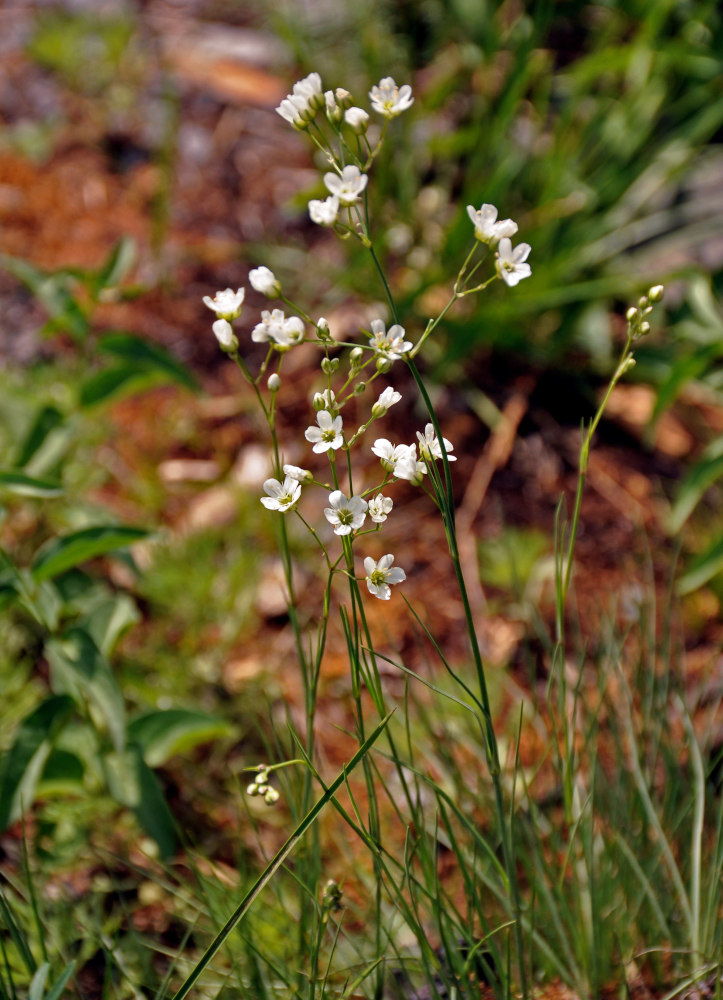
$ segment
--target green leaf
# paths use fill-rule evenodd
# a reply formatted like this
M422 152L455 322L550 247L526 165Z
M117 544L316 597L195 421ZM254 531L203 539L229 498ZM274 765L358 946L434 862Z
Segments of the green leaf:
M103 759L104 770L110 793L118 802L134 811L140 824L159 846L162 857L166 859L173 854L176 841L174 821L158 780L143 759L141 748L136 745L130 745L121 753L107 754Z
M71 960L66 966L60 976L46 994L44 1000L60 1000L63 993L68 982L74 973L76 964L75 960Z
M32 572L34 579L38 582L50 579L80 564L97 557L128 546L149 536L149 532L143 529L122 525L107 525L88 528L52 540L37 553L33 561Z
M0 488L17 495L29 497L44 498L56 497L62 495L63 491L62 485L53 481L35 478L18 471L10 470L0 470Z
M93 722L98 728L107 730L117 751L121 751L125 743L125 708L123 698L110 665L100 651L90 635L81 628L75 627L67 631L63 637L49 639L44 648L51 667L51 679L54 689L71 696L78 704L87 704Z
M42 446L49 434L63 424L64 420L63 415L55 406L45 405L38 410L30 427L19 447L15 460L13 464L19 468L25 467Z
M723 473L723 438L713 443L705 454L688 473L680 485L677 496L668 520L668 530L673 534L679 531L700 501L707 490Z
M89 324L81 308L68 290L68 275L62 271L54 272L45 272L35 267L28 262L5 254L0 254L0 264L27 287L46 310L51 320L51 328L67 330L76 340L83 340L88 334Z
M76 794L82 791L85 769L82 761L76 754L58 747L53 747L48 757L41 775L37 784L37 795L44 798L53 795L60 795L64 796ZM76 729L74 725L73 730L75 735Z
M147 368L140 367L135 364L123 364L101 370L88 378L81 384L79 392L79 402L81 406L88 407L104 402L129 387L141 388L141 384L148 381L152 374Z
M152 768L163 764L173 755L187 750L202 743L228 734L232 729L227 722L217 717L200 711L178 708L174 709L152 711L134 719L128 724L127 733L128 740L136 743L141 747L145 761Z
M120 594L99 604L83 620L82 625L89 633L104 656L109 657L117 640L125 630L140 620L140 614L136 605L132 598L126 594Z
M128 274L136 261L137 254L136 243L132 238L124 236L117 243L100 269L94 277L94 291L96 296L104 289L117 287Z
M199 388L198 381L188 368L161 346L138 336L121 331L114 331L100 338L98 344L99 349L137 365L147 370L155 370L195 391Z
M33 801L37 783L50 753L53 741L58 731L67 720L74 706L73 699L66 694L50 696L19 724L13 743L3 759L0 775L0 831L20 817L22 810L28 808Z
M677 589L679 594L683 595L693 592L702 586L723 570L723 536L715 541L702 553L693 560L688 570L678 581Z
M29 987L28 996L28 1000L43 1000L47 978L50 971L50 964L44 961L37 969L33 976Z

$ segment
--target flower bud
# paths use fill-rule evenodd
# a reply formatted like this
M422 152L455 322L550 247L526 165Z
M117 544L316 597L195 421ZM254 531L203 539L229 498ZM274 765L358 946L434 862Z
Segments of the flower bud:
M632 323L636 317L638 313L637 307L630 306L626 313L626 318L629 323Z
M249 281L253 288L258 292L270 298L274 298L278 297L281 291L281 284L274 274L269 268L263 266L254 269L249 272Z
M639 331L641 336L645 335L649 333L651 328L649 322L645 321L640 324L640 329Z
M647 296L642 296L639 300L638 305L639 309L644 310L649 306L649 302Z
M321 392L316 392L313 397L312 404L315 411L318 412L327 408L327 404L325 399Z
M364 381L360 381L355 385L354 390L354 395L359 395L363 394L367 387L367 383Z
M352 97L350 93L343 88L337 88L335 92L336 102L344 109L350 108L352 104Z
M337 123L340 122L343 114L343 109L337 104L333 90L327 90L324 95L326 108L326 115L328 120L333 123Z
M270 392L275 393L280 389L281 385L281 381L280 376L276 373L272 373L269 377L267 381L267 386Z
M392 361L387 358L379 357L376 361L376 370L381 373L386 373L391 369L392 365Z
M328 321L323 317L319 317L316 323L317 335L320 340L327 342L332 340Z
M218 319L213 323L212 328L215 335L222 350L227 353L235 353L238 349L238 341L233 331L231 324L225 319Z
M321 366L322 370L325 374L330 375L336 372L339 366L339 358L331 359L326 357L321 360Z
M352 371L358 369L361 365L364 353L363 349L359 347L354 347L350 353L350 364Z
M360 135L366 133L368 126L369 118L369 114L361 108L355 107L351 107L344 112L344 119L346 123L355 133Z
M651 287L648 292L648 297L651 302L656 303L662 301L664 294L664 285L657 285Z

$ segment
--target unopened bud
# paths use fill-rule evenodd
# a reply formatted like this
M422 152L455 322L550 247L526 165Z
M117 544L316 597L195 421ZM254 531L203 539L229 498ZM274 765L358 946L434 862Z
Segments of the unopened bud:
M651 302L656 303L662 301L664 294L664 285L657 285L651 287L648 292L648 297Z
M628 322L632 323L636 317L638 313L637 307L630 306L626 313L626 318Z
M642 296L639 300L638 306L641 310L645 310L649 306L649 302L647 296Z
M281 381L280 376L276 373L272 373L269 377L267 381L267 386L270 392L275 393L280 389L281 385Z
M381 373L386 373L391 369L392 365L392 361L387 358L379 357L376 361L376 370Z
M352 97L350 93L343 88L337 88L335 92L336 102L344 109L350 108L352 104Z
M212 326L213 331L222 350L227 353L233 353L237 351L238 347L238 341L228 320L222 318L215 321Z
M363 394L367 387L367 383L364 381L360 381L355 385L354 390L354 395L359 395Z
M321 366L322 370L325 374L330 375L336 372L339 366L339 359L337 358L332 359L326 357L321 360Z
M324 341L328 341L332 339L331 337L329 324L325 317L320 317L316 323L317 334L320 340Z
M369 118L369 114L361 108L355 107L351 107L344 112L344 119L347 125L356 133L360 135L366 133L368 126Z

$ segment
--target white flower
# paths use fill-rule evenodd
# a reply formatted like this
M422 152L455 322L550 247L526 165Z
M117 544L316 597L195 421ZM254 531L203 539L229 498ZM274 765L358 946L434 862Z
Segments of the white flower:
M291 464L285 464L283 467L283 471L286 477L300 483L312 481L313 477L311 471L305 469Z
M292 94L288 95L275 110L286 120L295 127L301 129L305 128L311 120L317 108L324 104L324 97L322 91L321 79L319 73L311 73L304 79L294 84Z
M346 124L350 126L355 133L362 134L366 132L368 126L369 114L361 108L355 107L351 107L344 112L344 119Z
M352 530L356 530L363 526L368 505L363 498L356 496L349 498L339 489L330 493L329 497L330 507L324 509L325 518L334 526L334 533L338 535L349 535Z
M324 175L324 182L331 195L337 197L339 202L343 206L349 206L355 203L359 198L367 185L368 179L367 174L362 174L356 165L350 164L343 168L340 177L337 173L329 172Z
M263 487L267 497L261 497L261 502L267 509L285 512L291 508L299 498L301 491L301 484L287 475L282 485L278 480L272 478L265 481Z
M389 600L391 593L389 585L399 583L406 579L406 574L400 567L391 567L394 560L393 554L386 554L377 561L370 557L364 558L364 565L368 590L374 596L382 600Z
M422 481L424 476L427 472L427 468L425 463L417 458L416 445L413 444L406 447L406 452L402 453L395 464L394 471L395 478L407 480L414 485L419 485Z
M335 393L332 389L328 388L322 392L316 392L313 398L312 405L316 411L324 410L328 410L332 413L336 413L338 410Z
M525 262L531 250L531 246L523 242L512 249L510 238L502 238L499 243L496 265L498 273L508 286L513 287L517 285L519 281L531 275L531 266Z
M339 198L332 195L323 200L313 199L309 202L308 207L310 217L313 222L319 225L326 226L332 226L337 220L339 209Z
M297 82L293 86L293 95L298 98L303 98L314 109L323 106L324 102L324 98L320 74L316 72L312 72L302 80Z
M502 238L508 238L514 235L518 229L517 224L510 219L497 221L498 209L490 204L483 204L479 210L475 210L472 205L467 206L467 212L475 228L475 237L479 240L492 246L496 245Z
M333 90L329 90L324 93L326 113L327 118L332 122L337 122L341 120L343 110L337 103Z
M420 454L423 459L442 459L442 454L441 447L432 423L428 423L425 427L424 434L417 432L417 436L420 448ZM456 461L456 456L449 454L453 449L453 445L445 438L443 438L445 450L449 461Z
M393 500L380 493L368 502L368 512L373 522L378 523L383 523L387 518L393 507Z
M371 322L372 334L369 345L376 351L376 355L391 361L400 359L402 354L408 352L413 346L411 342L404 340L405 331L402 326L395 324L386 331L384 322L378 319Z
M298 129L302 129L306 127L310 118L308 102L303 99L288 95L275 110L288 122Z
M265 310L261 312L262 322L255 326L251 335L253 341L260 343L271 341L281 347L289 347L303 340L304 332L304 325L300 318L291 316L287 319L283 310L275 309L271 311Z
M380 395L377 401L372 407L371 413L374 418L378 418L384 416L390 407L401 400L401 394L390 387L386 387Z
M238 347L238 341L233 331L231 324L225 319L217 319L212 326L213 331L222 349L228 352L235 351Z
M317 413L317 426L309 426L305 432L305 437L308 441L313 443L313 451L317 453L323 453L331 449L335 450L343 446L342 428L343 424L341 416L333 417L326 409Z
M393 78L387 77L381 80L378 86L374 86L370 91L369 95L373 109L388 118L396 117L411 106L413 101L411 86L404 85L398 88Z
M281 285L275 275L268 267L262 266L249 271L249 282L256 291L270 298L277 298L281 290Z
M230 287L222 291L218 291L213 299L208 296L203 296L203 301L206 306L216 313L219 318L230 320L237 318L240 314L242 310L242 304L244 300L245 290L240 287L235 293Z
M299 317L288 317L284 322L280 331L275 338L278 345L286 347L289 347L299 343L303 340L305 330L303 322Z
M372 452L380 458L382 467L388 472L394 473L396 466L399 462L407 457L410 446L403 444L393 446L389 440L385 439L377 439L371 448Z

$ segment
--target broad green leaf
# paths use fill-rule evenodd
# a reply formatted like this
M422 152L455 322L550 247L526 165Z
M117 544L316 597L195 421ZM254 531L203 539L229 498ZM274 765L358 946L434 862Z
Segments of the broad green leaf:
M104 601L96 606L91 613L86 616L82 624L89 633L104 656L108 657L112 651L120 635L128 628L140 620L140 614L135 603L129 595L123 593Z
M52 638L46 643L45 648L51 669L51 680L54 690L68 694L79 704L86 704L96 726L107 731L117 751L121 751L125 743L125 708L123 698L111 668L90 635L81 628L76 627L69 630L60 638Z
M723 570L723 537L715 541L702 553L692 561L690 567L678 582L677 589L680 594L688 594L698 589Z
M42 446L49 434L63 424L64 420L63 416L57 408L51 405L45 405L39 409L29 429L20 444L13 464L19 468L25 467Z
M127 740L135 742L141 747L145 761L151 767L161 766L173 755L187 750L202 743L228 734L232 729L227 722L217 717L200 711L178 708L174 709L152 711L130 721L127 728Z
M143 759L141 748L136 745L129 745L123 752L107 754L102 760L110 794L121 804L133 810L142 826L158 845L162 856L167 859L174 852L176 840L174 821L158 780Z
M0 774L0 829L3 829L20 817L23 809L27 809L33 801L37 784L51 750L53 740L58 731L67 720L74 706L73 699L66 694L50 696L20 723L13 742L3 759Z
M682 482L668 521L668 528L671 533L677 533L682 527L710 486L723 475L723 468L722 439L691 469Z
M44 498L50 498L62 495L63 489L61 484L48 480L39 479L18 471L10 470L0 470L0 488L17 495L29 497Z
M149 532L143 529L122 525L103 525L84 529L52 540L37 553L32 566L33 577L38 582L50 579L86 561L128 546L149 536Z
M37 793L39 797L43 797L73 794L77 794L82 791L85 769L82 761L76 754L56 746L51 750L37 784ZM77 728L74 724L73 728L74 734Z
M92 375L81 384L79 392L79 402L81 406L91 406L104 402L129 387L140 388L142 383L147 382L153 373L146 368L131 363L118 365L104 369Z
M117 330L100 337L98 344L99 349L114 355L128 362L132 362L147 370L156 370L195 391L198 387L198 382L189 369L161 346L136 335Z

